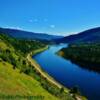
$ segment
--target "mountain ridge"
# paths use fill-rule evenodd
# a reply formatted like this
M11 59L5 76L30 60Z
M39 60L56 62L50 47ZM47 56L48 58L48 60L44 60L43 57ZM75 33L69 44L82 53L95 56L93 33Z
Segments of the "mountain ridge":
M63 36L50 35L45 33L38 33L26 31L17 29L4 28L0 28L0 32L3 33L7 34L13 37L18 38L32 39L41 40L52 41L54 39L62 38Z
M60 39L56 39L55 42L58 43L70 43L83 42L100 42L100 27L96 27L96 28L89 29L85 31L78 33L79 34L70 35Z

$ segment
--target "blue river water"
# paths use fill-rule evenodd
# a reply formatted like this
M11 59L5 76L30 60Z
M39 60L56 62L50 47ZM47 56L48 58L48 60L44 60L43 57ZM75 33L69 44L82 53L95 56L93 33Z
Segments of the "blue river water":
M66 60L63 58L57 55L56 56L56 52L60 50L62 48L68 46L64 44L61 45L55 45L49 46L51 47L47 50L32 57L40 64L40 65L44 71L45 71L57 81L63 85L69 88L76 86L78 86L78 87L80 90L83 96L84 94L88 99L89 100L100 100L100 74L92 71L90 71L86 69L84 69L68 60Z

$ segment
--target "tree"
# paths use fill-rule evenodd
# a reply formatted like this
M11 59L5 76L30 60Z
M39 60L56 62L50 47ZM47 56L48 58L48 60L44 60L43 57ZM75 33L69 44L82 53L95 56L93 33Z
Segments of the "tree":
M64 92L64 88L63 87L60 89L60 93Z
M70 93L75 94L80 94L79 88L76 86L70 89Z

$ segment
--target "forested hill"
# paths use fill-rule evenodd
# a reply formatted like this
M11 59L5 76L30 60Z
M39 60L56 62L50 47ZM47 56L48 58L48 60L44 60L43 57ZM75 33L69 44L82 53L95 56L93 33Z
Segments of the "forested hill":
M12 36L16 38L21 38L34 40L35 38L35 40L48 41L52 41L54 39L62 38L63 36L50 35L45 33L38 33L25 31L16 29L4 28L0 28L0 33L4 33L8 35Z
M90 44L77 44L69 45L69 47L64 48L59 51L59 55L60 53L61 55L62 56L66 59L68 59L77 64L81 66L80 67L86 68L90 70L96 71L100 73L100 43L90 43L92 44L88 43Z
M100 27L98 27L96 28L90 29L79 33L77 34L68 36L61 39L56 39L55 42L58 43L73 43L86 42L100 42Z

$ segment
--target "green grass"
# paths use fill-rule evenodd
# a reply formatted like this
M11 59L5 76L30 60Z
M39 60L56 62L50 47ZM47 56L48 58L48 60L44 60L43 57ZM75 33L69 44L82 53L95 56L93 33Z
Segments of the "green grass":
M5 50L9 48L6 43L5 43L2 41L0 41L0 48L1 50ZM10 48L11 48L11 47L10 46Z
M49 93L44 89L41 87L40 83L33 78L23 73L19 73L19 70L18 69L14 70L12 67L12 65L6 62L1 61L0 64L0 96L5 95L7 96L8 95L16 96L15 95L25 96L23 95L28 96L44 96L44 100L57 100L59 99L55 97Z

